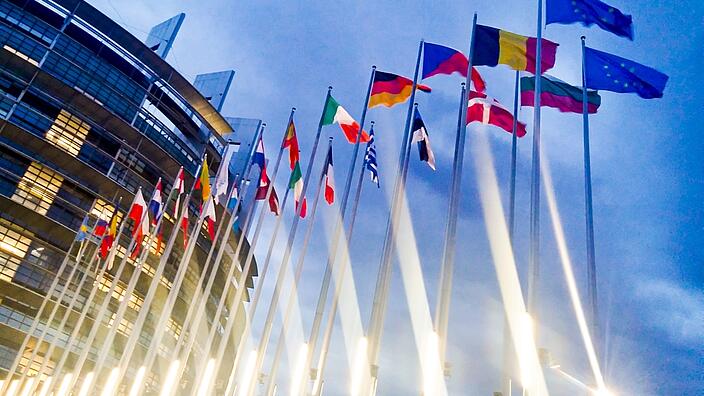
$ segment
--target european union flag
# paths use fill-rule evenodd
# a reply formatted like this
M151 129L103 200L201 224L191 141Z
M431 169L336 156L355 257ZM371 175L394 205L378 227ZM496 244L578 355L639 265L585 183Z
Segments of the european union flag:
M619 36L626 37L633 41L632 16L623 14L620 10L598 0L546 0L546 24L557 23L567 24L579 22L586 26L590 26L594 24L605 30L613 33Z
M624 93L633 92L646 99L663 97L663 91L668 80L668 76L650 67L607 53L586 47L585 52L585 66L586 88L599 89L615 92Z

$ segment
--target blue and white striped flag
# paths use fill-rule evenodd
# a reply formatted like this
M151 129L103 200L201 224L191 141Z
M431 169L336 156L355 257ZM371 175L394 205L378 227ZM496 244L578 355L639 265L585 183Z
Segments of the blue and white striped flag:
M372 182L376 183L378 188L380 187L379 182L377 165L376 154L376 148L373 127L370 131L370 139L367 144L364 158L365 164L366 169L369 170Z

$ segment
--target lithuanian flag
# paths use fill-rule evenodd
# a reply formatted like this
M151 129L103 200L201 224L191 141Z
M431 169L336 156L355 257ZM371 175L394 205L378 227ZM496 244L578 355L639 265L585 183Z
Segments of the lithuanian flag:
M477 25L474 38L474 45L473 66L495 66L499 64L507 65L515 70L526 71L535 74L537 38L527 37L489 26ZM542 38L541 69L541 74L553 67L555 62L555 57L558 44Z
M370 108L380 105L391 107L396 104L404 102L410 97L413 84L413 81L405 77L386 72L376 71L375 74L368 106ZM431 88L425 85L417 84L417 89L426 92L430 92Z

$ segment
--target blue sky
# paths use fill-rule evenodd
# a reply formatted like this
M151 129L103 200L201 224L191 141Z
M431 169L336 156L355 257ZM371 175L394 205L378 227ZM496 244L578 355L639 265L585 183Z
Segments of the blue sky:
M704 175L701 119L704 24L704 5L696 0L632 2L613 0L609 3L634 16L635 35L633 43L592 27L549 25L544 36L560 44L553 75L576 84L580 79L580 35L586 35L588 45L655 67L670 76L663 99L643 100L634 95L603 92L600 112L591 117L593 179L596 247L602 320L606 328L605 380L621 395L704 395L704 258L701 247L704 243ZM334 85L334 97L359 120L371 65L411 77L419 38L466 50L472 13L478 12L479 22L526 35L535 35L536 2L515 0L496 2L417 1L339 2L278 2L90 0L94 5L142 39L149 27L182 11L187 16L168 60L191 81L199 73L231 69L237 71L224 110L225 115L261 118L269 124L265 139L270 157L274 155L292 105L298 108L296 119L305 167L328 85ZM459 241L450 322L449 360L453 363L453 376L447 381L450 394L489 394L498 387L501 359L502 309L479 201L473 161L466 157L458 231ZM435 305L456 120L459 77L438 76L427 81L434 91L418 98L437 159L436 173L417 161L415 150L409 176L408 197L431 309ZM378 264L406 107L370 110L369 119L376 121L382 190L365 182L351 253L363 324L367 324ZM555 187L579 284L584 292L584 242L581 116L543 110L543 148L550 159ZM565 370L588 382L591 375L569 304L546 208L543 203L541 254L542 276L539 295L542 323L540 344L548 347ZM379 395L402 395L417 392L418 363L401 279L395 266L381 360ZM530 136L519 142L517 201L517 260L522 276L527 262L530 141ZM304 334L308 333L327 251L325 243L316 241L310 249L299 295ZM471 156L472 134L488 133L503 194L507 196L510 135L497 129L482 130L469 126L466 156ZM344 394L347 382L343 342L336 328L328 373L328 395ZM502 66L479 69L487 81L488 93L508 105L512 104L513 72ZM335 136L337 186L342 186L351 150L334 125L323 132ZM322 207L314 236L320 241L332 222L334 210ZM574 388L550 373L547 380L555 394L574 394ZM524 108L519 118L531 125L532 109ZM288 175L278 177L277 187L282 191Z

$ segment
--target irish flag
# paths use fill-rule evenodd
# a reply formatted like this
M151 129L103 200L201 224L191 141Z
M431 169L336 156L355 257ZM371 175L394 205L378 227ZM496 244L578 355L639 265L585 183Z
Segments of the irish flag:
M294 189L295 207L297 211L300 202L303 189L303 179L301 170L299 162L296 162L292 171L289 182L289 188ZM304 197L302 203L302 207L300 210L300 217L305 219L307 206L305 198Z
M360 127L359 125L352 117L329 93L326 100L325 109L322 118L322 125L331 125L335 123L339 124L349 143L355 144ZM361 140L359 141L365 143L369 141L369 136L366 131L362 131Z

